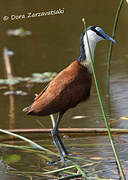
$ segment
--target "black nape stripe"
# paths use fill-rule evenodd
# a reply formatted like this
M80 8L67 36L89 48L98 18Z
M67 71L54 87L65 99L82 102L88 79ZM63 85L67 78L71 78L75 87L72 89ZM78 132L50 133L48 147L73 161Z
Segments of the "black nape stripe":
M86 29L88 30L91 29L93 31L98 35L104 39L106 38L100 33L100 32L95 29L97 27L95 26L90 26Z
M85 34L85 31L81 34L80 39L80 57L78 59L79 62L86 59L85 51L83 39Z

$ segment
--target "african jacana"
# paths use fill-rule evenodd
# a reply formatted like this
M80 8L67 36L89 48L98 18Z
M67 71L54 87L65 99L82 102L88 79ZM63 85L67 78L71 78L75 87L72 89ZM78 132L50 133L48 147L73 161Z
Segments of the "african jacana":
M51 114L58 113L58 118L54 128L53 129L51 133L52 133L53 140L55 144L60 155L60 157L63 162L65 161L64 156L64 155L68 155L68 153L64 145L59 136L58 131L58 127L63 115L69 108L73 108L74 107L81 102L87 100L90 95L90 91L92 80L92 74L90 60L89 48L88 46L86 33L85 31L81 34L80 39L80 55L78 59L74 61L66 68L59 73L43 90L34 100L33 104L23 110L27 112L28 115L46 116ZM104 33L104 32L100 27L92 26L91 26L87 28L87 30L88 38L92 54L93 57L94 55L94 50L97 42L98 42L102 40L109 40L113 42L115 42L116 41Z

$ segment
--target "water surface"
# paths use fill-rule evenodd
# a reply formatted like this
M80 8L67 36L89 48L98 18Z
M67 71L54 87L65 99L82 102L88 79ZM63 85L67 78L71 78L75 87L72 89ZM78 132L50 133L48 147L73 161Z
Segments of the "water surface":
M83 29L81 18L85 17L88 25L96 25L102 27L107 34L111 35L116 10L118 6L118 2L114 1L105 1L101 0L97 1L81 0L77 2L70 0L67 2L57 0L55 1L37 1L31 0L31 2L22 0L18 1L12 1L2 0L0 9L0 40L0 45L1 59L0 63L1 69L0 74L0 78L6 78L6 74L3 59L3 48L6 47L10 50L14 51L14 55L11 59L12 70L14 76L29 77L34 73L53 72L58 72L68 65L79 56L79 41L80 35ZM101 42L97 45L95 53L95 66L98 80L101 91L106 112L110 119L116 120L123 116L128 116L127 107L128 107L128 103L127 99L128 95L127 91L128 87L127 83L128 75L127 71L128 67L127 33L128 25L128 8L126 3L122 10L119 21L116 37L117 42L114 46L112 58L110 92L110 99L109 103L106 94L106 78L107 54L109 46L109 41ZM14 86L14 90L21 90L27 92L28 96L13 96L13 108L9 96L4 96L3 93L9 90L8 86L4 89L0 89L0 112L1 116L0 120L1 128L5 129L14 128L41 128L39 121L41 121L43 127L46 128L52 127L52 125L49 117L28 117L21 111L24 107L32 103L35 93L38 93L45 87L46 83L42 84L33 84L33 87L27 88L25 82ZM112 150L107 137L77 137L68 135L65 141L70 152L77 155L82 158L100 157L103 158L103 162L98 164L97 169L99 170L104 167L104 172L99 173L100 176L109 178L118 179L116 165L115 166ZM23 171L43 171L43 167L47 168L46 161L37 155L33 153L17 150L5 148L1 148L1 159L2 169L0 175L2 179L28 179L42 179L42 177L29 174L27 175L22 174ZM65 113L64 117L60 126L63 127L105 127L96 93L95 87L93 82L90 99L86 102L81 104ZM11 20L11 15L25 15L30 12L34 13L51 10L55 10L60 8L64 10L64 14L52 16L18 19L20 20ZM115 141L117 145L120 157L126 171L128 173L127 166L127 136L116 136ZM56 151L55 146L48 146L53 144L50 135L42 135L38 136L33 134L30 138L47 147ZM20 37L7 36L6 32L10 29L15 29L21 27L32 32L32 36ZM119 120L112 123L111 127L122 128L128 128L127 120ZM9 154L16 154L19 159L15 162L6 163L3 158ZM22 173L10 174L7 170L11 168ZM85 118L78 119L74 119L73 116L85 116ZM4 16L8 16L10 18L6 21L2 20ZM106 146L94 145L92 144L104 144L104 141L107 145ZM20 142L12 142L16 143L20 144ZM69 147L71 143L73 147ZM107 173L112 169L111 173Z

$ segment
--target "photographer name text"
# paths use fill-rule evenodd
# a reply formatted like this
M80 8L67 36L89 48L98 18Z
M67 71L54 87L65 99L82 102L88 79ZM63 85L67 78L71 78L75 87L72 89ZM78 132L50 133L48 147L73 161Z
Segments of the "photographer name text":
M3 17L3 21L12 20L10 21L25 19L33 18L37 17L50 16L60 15L65 13L64 7L63 9L58 8L60 9L54 10L45 11L39 12L34 13L36 12L29 12L25 14L18 14L20 15L13 14L9 16L5 16Z

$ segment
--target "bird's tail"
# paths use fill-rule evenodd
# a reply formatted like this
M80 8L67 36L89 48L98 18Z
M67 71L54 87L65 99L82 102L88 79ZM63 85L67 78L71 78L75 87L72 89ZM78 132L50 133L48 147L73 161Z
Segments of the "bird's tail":
M28 114L31 107L31 105L29 106L24 108L23 111L24 112L26 112Z

